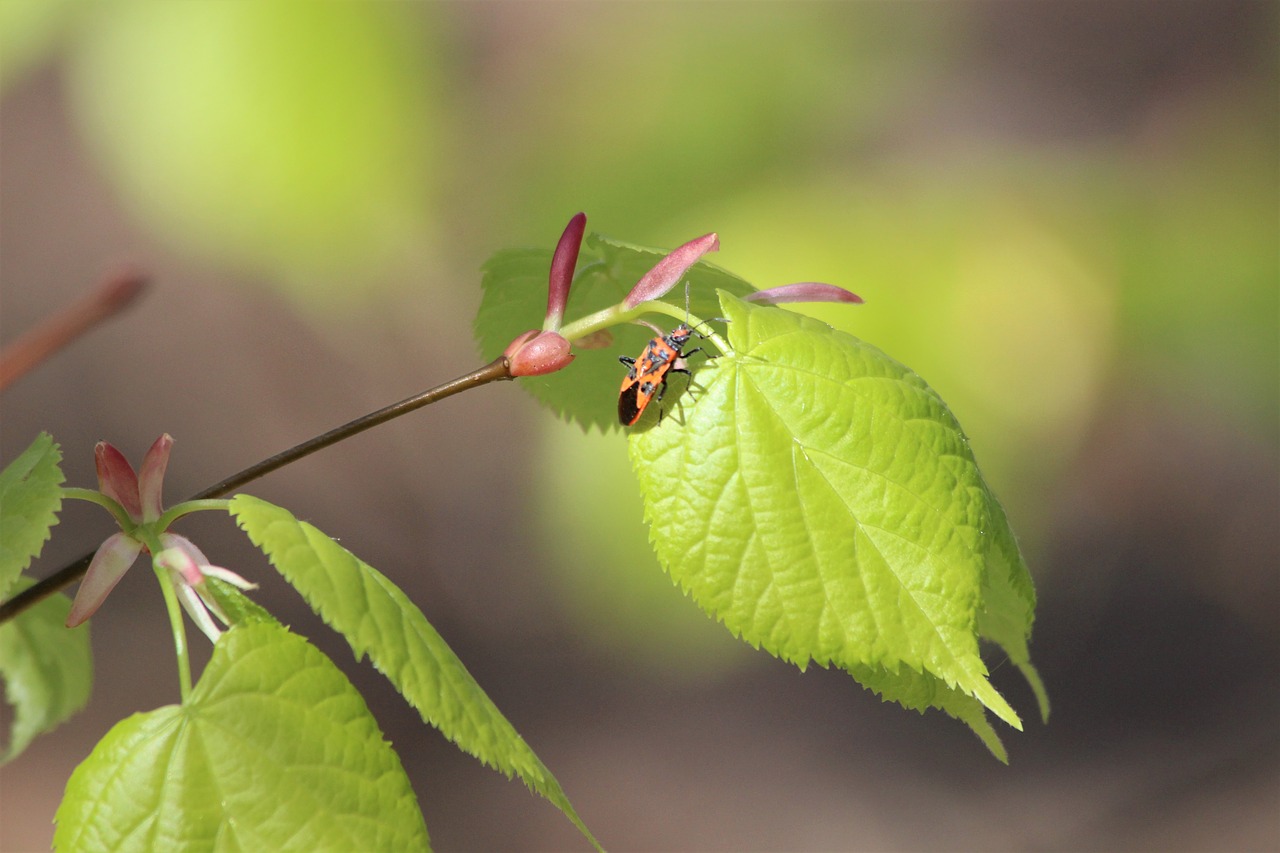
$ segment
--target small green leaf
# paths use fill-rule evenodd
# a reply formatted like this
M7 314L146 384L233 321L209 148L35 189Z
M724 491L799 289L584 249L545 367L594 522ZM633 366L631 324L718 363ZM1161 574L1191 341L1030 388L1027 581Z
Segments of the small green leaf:
M605 429L617 428L617 396L626 371L618 364L618 355L637 356L654 332L643 326L631 324L611 328L612 342L591 350L575 343L575 361L564 370L546 376L521 378L520 383L561 418ZM483 300L475 322L475 333L485 359L496 358L514 338L524 331L541 327L546 309L548 278L553 248L502 250L483 265ZM620 302L637 282L667 252L624 243L593 233L584 240L565 316L568 322ZM690 312L706 319L720 311L713 295L717 288L742 296L756 289L735 275L704 261L689 269L684 278L690 282ZM684 289L676 286L664 300L683 309ZM673 325L665 316L658 322Z
M408 597L386 577L354 556L312 525L296 520L288 511L247 495L234 496L230 510L255 545L262 549L278 572L303 595L314 610L349 642L358 659L366 655L425 720L470 755L510 776L516 774L533 790L558 806L592 843L599 847L552 775L479 686L466 668Z
M202 850L423 850L429 845L426 828L406 774L358 692L332 662L304 639L268 622L233 628L222 636L188 703L133 715L114 726L72 775L56 817L54 845L57 850L167 851Z
M0 626L0 674L5 680L5 697L14 710L11 730L6 738L7 746L0 754L0 764L10 761L23 751L36 735L49 731L83 708L89 697L92 685L92 661L88 628L69 630L64 626L72 603L65 595L55 594L40 601L18 616ZM18 586L20 590L31 586L33 582L23 579Z
M42 432L24 452L0 473L0 599L7 596L9 589L48 539L61 505L63 474L59 466L62 454L50 435Z
M910 707L938 707L968 723L998 756L1003 754L976 706L961 700L968 695L1019 730L1020 718L990 684L978 650L978 611L986 605L997 640L1024 655L1034 593L1006 524L989 535L1003 516L981 477L963 432L943 402L919 377L878 350L822 323L779 308L756 306L721 293L733 354L700 367L693 379L698 393L683 395L677 411L656 427L650 418L631 434L631 458L642 487L655 550L674 579L736 635L804 668L810 661L843 667L880 694ZM987 579L991 559L1003 570L999 578ZM988 588L1008 595L982 599Z
M258 622L280 623L267 610L256 603L242 591L231 584L214 577L206 577L204 582L206 594L213 599L233 626Z

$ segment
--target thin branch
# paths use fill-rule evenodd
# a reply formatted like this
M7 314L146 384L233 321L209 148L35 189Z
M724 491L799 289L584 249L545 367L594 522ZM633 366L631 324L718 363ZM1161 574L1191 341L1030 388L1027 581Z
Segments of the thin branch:
M388 406L343 425L260 462L192 496L192 500L222 497L258 478L344 439L457 393L495 381L511 379L507 358L501 357L481 368L414 396ZM87 570L93 556L91 552L28 588L0 606L0 625L16 616L32 605L80 579Z

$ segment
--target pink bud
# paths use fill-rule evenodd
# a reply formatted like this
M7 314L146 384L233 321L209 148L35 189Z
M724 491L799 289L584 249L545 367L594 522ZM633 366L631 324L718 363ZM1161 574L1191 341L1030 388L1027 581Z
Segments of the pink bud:
M155 562L163 568L173 571L180 576L185 584L192 586L201 584L204 577L200 565L191 554L180 548L169 548L155 556Z
M556 332L541 332L533 330L518 337L509 345L504 354L508 361L509 371L512 376L535 376L555 372L567 366L574 359L569 341Z
M159 437L145 455L138 477L140 501L143 521L153 521L159 518L163 511L162 502L162 492L163 480L174 439L166 433Z
M748 294L743 300L773 305L796 302L839 302L861 304L864 300L855 294L833 285L814 282L804 282L781 286Z
M705 254L719 249L718 235L713 232L686 243L669 253L644 275L627 296L623 303L624 309L631 309L643 302L654 300L664 295L678 282L685 272Z
M138 479L132 467L119 450L104 440L95 445L95 459L100 491L120 504L135 522L142 521L142 514Z
M78 591L66 622L66 627L75 627L88 619L96 612L110 592L133 564L141 552L142 544L123 533L116 533L105 540L95 553Z
M503 356L509 359L513 357L520 349L533 339L543 333L539 330L535 329L523 333L513 340L504 351Z
M550 269L547 313L544 328L551 331L559 330L567 301L585 228L586 218L585 213L579 212L569 222L560 239L554 252Z

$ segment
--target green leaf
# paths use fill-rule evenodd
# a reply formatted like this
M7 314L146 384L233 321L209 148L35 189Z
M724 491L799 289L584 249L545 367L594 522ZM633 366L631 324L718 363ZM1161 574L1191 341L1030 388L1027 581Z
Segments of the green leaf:
M314 610L349 642L358 659L367 656L426 721L469 754L511 777L515 773L533 790L558 806L591 842L599 847L552 775L479 686L466 668L408 597L386 577L354 556L312 525L297 521L288 511L244 494L233 497L230 510L255 545L262 549L278 572L303 595Z
M1047 692L1035 667L1031 664L1027 641L1032 629L1036 599L1033 584L1002 506L992 493L989 497L991 513L987 553L987 568L983 593L983 608L979 611L978 628L981 636L998 644L1027 680L1036 698L1043 722L1047 722L1050 709Z
M978 700L954 687L949 687L940 679L927 672L917 672L904 667L895 673L879 667L856 666L847 669L857 681L880 696L884 701L894 701L908 708L922 712L929 708L937 708L968 725L999 761L1008 764L1007 753L997 734L986 717L982 705Z
M55 848L62 851L97 850L422 850L429 844L426 828L406 774L358 692L329 659L305 640L270 622L235 627L219 639L211 659L187 703L134 715L116 724L72 775L56 817Z
M206 595L212 598L233 626L261 622L280 624L270 613L233 585L214 577L206 577L204 582Z
M49 731L84 707L91 692L93 671L88 628L69 630L64 626L72 603L65 595L55 594L40 601L16 617L0 626L0 675L4 677L6 701L14 708L12 726L7 738L7 746L0 754L0 764L10 761L22 752L36 735ZM31 586L33 582L24 579L19 582L19 590Z
M590 349L575 341L575 361L566 369L546 376L521 378L520 383L561 418L604 430L617 428L617 398L625 370L618 362L618 355L638 356L654 332L647 327L629 324L610 329L612 340ZM474 331L485 359L496 358L517 335L541 326L545 315L552 248L503 250L484 263L482 284L484 292ZM585 238L565 317L568 322L620 302L642 276L668 252L632 245L593 233ZM683 278L690 283L690 312L705 319L716 315L719 310L714 294L718 288L740 296L756 290L748 282L703 260L690 269ZM684 289L677 285L663 301L684 308ZM664 328L674 325L667 316L661 318Z
M1015 728L1022 728L1017 714L990 684L978 648L978 612L986 606L997 640L1023 652L1034 598L1030 581L997 503L982 479L963 432L944 403L919 377L872 346L808 317L720 295L734 353L700 367L694 377L695 394L683 394L678 409L660 424L647 415L629 441L632 461L642 489L654 547L672 578L739 637L803 668L811 661L842 667L882 695L911 707L937 707L967 722L998 756L1002 753L976 707L960 700L969 695ZM1003 569L1000 578L987 579L989 559ZM983 600L988 589L1009 593Z
M57 522L56 515L61 506L63 474L59 466L62 454L50 435L42 432L24 452L0 473L0 598L4 598L12 585L49 538L51 527Z

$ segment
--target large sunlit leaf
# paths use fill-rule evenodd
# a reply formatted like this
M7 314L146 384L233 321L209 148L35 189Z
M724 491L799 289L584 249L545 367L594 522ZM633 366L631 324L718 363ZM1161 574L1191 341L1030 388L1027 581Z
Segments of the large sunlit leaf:
M594 655L611 666L649 672L665 682L684 681L703 685L732 677L753 661L753 655L689 602L657 567L643 519L643 504L638 490L631 486L632 474L619 435L587 433L572 425L548 421L541 430L536 469L530 479L528 503L539 532L538 541L561 614L586 654Z
M695 393L681 394L677 408L660 423L648 413L630 437L631 456L645 499L653 546L672 577L737 636L801 667L811 662L842 667L876 691L909 707L939 707L969 724L1000 755L972 697L1016 729L1020 718L991 685L978 649L980 609L994 638L1024 659L1034 597L1026 570L956 420L941 399L915 374L870 345L825 324L778 308L757 307L722 293L722 310L735 353L703 365L694 376ZM997 564L988 583L988 560Z
M0 673L5 685L5 698L14 711L9 730L1 736L0 764L13 759L39 734L49 731L84 707L88 700L92 685L92 659L87 626L71 631L64 626L72 604L66 596L54 593L0 626ZM18 589L24 589L32 583L24 580L19 583Z
M573 363L563 371L545 376L521 378L520 383L560 416L585 426L594 425L602 429L617 429L617 396L626 370L618 363L618 355L637 356L654 333L647 327L631 324L610 329L611 339L588 346L575 341ZM546 309L549 270L554 243L550 243L546 249L521 249L500 251L484 264L482 284L485 291L474 329L485 359L495 358L519 333L541 326ZM668 251L631 245L592 233L584 241L565 317L568 322L621 301L642 276L666 255ZM755 290L749 283L705 260L690 268L683 278L690 283L690 312L704 318L716 316L719 310L713 294L719 288L740 296ZM678 286L664 300L683 308L685 288ZM666 331L674 324L668 317L657 316L653 319Z
M61 452L48 433L41 433L21 455L0 472L0 599L6 597L9 589L47 541L61 504L63 475L60 468Z
M234 628L223 635L188 702L131 716L116 725L72 775L56 817L55 848L61 851L109 851L307 850L311 851L422 850L428 845L426 828L406 774L357 691L328 658L304 640L276 624L261 622Z
M396 585L313 526L295 519L288 511L251 496L237 495L231 502L231 511L251 540L329 625L344 636L359 659L366 655L420 713L424 720L481 762L522 779L525 784L560 808L594 845L595 840L580 819L555 778L505 718L421 612Z

